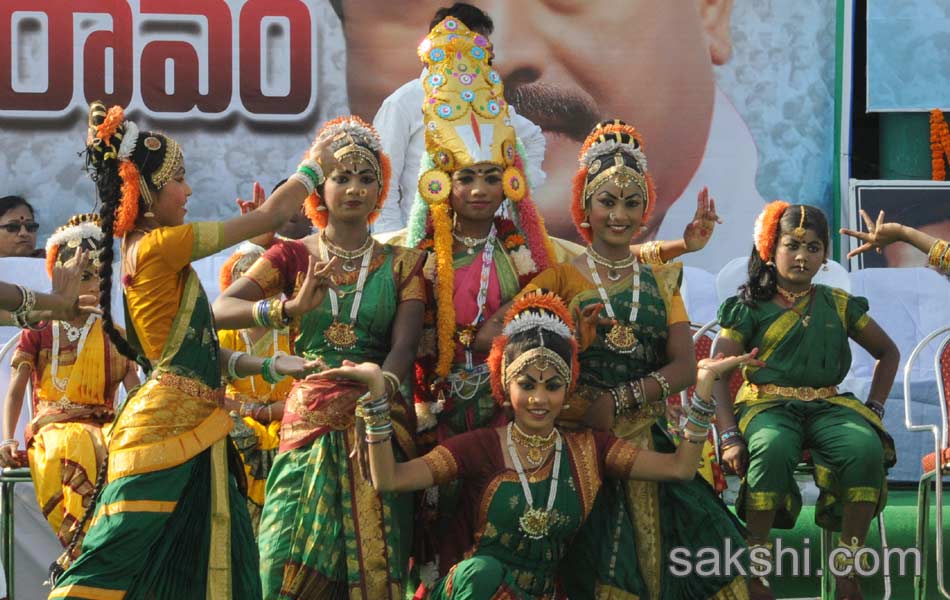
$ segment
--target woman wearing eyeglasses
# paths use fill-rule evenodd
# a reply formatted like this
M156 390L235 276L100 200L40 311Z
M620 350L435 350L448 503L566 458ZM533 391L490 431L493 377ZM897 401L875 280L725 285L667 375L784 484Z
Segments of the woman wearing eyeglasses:
M42 249L35 249L39 225L35 219L33 207L23 198L19 196L5 196L0 199L0 257L14 256L19 257L41 257L45 254Z

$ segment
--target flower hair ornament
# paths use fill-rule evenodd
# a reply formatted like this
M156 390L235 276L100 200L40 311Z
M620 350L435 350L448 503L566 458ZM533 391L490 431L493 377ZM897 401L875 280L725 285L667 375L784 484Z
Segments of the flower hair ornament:
M527 294L515 302L506 314L503 333L494 339L488 360L492 390L497 402L502 403L508 396L508 384L520 373L533 365L543 370L552 367L566 380L569 394L575 388L579 374L578 348L574 333L574 322L564 303L553 293ZM539 344L520 355L508 365L505 359L505 349L511 337L533 330L537 332ZM567 364L558 353L544 345L541 332L546 332L563 338L568 341L571 349L571 365Z
M89 250L95 270L98 270L99 261L98 257L101 247L102 232L100 226L99 216L94 213L85 213L72 216L65 225L58 228L48 239L46 245L46 272L52 278L53 270L56 264L62 264L71 259L80 250Z
M455 351L456 320L453 300L454 280L452 222L450 200L453 172L480 164L492 164L501 168L503 194L511 203L512 220L523 235L525 250L517 255L519 278L535 274L554 264L554 248L546 232L543 221L532 201L524 167L524 150L512 126L500 74L491 67L491 45L487 38L471 31L457 19L448 17L433 28L418 48L418 55L429 71L423 82L425 98L422 106L425 130L426 151L422 158L419 183L406 234L406 244L412 247L433 248L435 256L437 356L434 372L439 377L445 377L451 369Z
M773 259L779 232L779 223L786 209L790 206L788 202L777 200L766 205L755 221L753 234L755 247L761 260L766 263L770 263ZM805 210L802 205L802 219L800 226L803 230L801 236L804 237L804 227L803 229Z
M586 139L579 153L579 169L574 178L572 192L571 212L574 223L582 238L590 242L591 236L587 219L591 198L605 183L612 182L622 189L636 185L646 202L642 222L647 223L656 201L656 194L654 182L648 171L647 159L643 151L643 142L638 130L619 119L599 122Z
M230 287L234 280L241 277L257 259L263 256L265 249L253 243L246 241L239 245L237 249L222 266L219 275L219 284L221 294Z
M110 160L118 161L117 171L121 181L121 198L115 212L113 235L120 238L131 231L138 216L140 197L148 211L156 199L151 191L162 189L183 166L183 153L177 141L161 133L140 130L134 122L126 120L122 106L113 106L107 110L103 103L96 101L90 107L87 147L90 162L97 167Z
M379 134L374 127L356 115L349 115L336 118L325 123L317 137L317 142L330 139L330 151L334 159L346 167L356 171L361 163L365 162L372 170L379 186L378 202L376 208L369 216L368 222L372 224L378 216L388 193L391 170L390 160L382 150ZM326 227L328 218L325 206L321 204L321 198L316 190L305 200L305 212L315 226L321 229ZM328 164L319 166L329 175Z

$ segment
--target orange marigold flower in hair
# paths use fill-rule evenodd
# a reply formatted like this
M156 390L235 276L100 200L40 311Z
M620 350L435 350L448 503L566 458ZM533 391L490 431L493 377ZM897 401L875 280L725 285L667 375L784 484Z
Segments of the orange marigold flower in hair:
M754 243L760 257L765 263L772 260L778 236L780 219L790 204L783 201L776 200L766 205L755 221L754 230Z
M113 228L113 236L122 237L133 229L138 215L140 191L140 178L138 168L130 161L120 161L119 166L119 173L123 183L121 187L122 194L120 202L115 212L115 220Z
M125 120L124 109L120 106L116 105L109 108L102 123L97 126L96 133L96 137L101 140L107 145L111 145L111 139L112 137Z

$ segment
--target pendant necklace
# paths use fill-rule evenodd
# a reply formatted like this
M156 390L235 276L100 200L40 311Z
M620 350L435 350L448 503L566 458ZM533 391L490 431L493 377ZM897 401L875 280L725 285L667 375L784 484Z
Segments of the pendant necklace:
M354 272L358 269L356 260L362 258L366 253L370 251L373 245L373 240L372 236L368 234L366 240L360 248L351 251L337 246L329 241L324 230L321 234L321 240L330 253L343 260L341 269L348 274Z
M538 468L543 464L546 452L552 447L556 434L556 430L552 430L550 434L546 436L533 435L525 433L516 423L513 426L513 436L517 444L523 448L527 448L526 459L529 465L534 468Z
M587 255L596 263L608 268L607 274L608 280L615 282L621 279L621 270L631 267L637 263L637 259L631 254L627 257L618 261L611 260L604 257L595 251L592 246L587 246L586 251Z
M528 538L536 540L542 539L548 535L552 524L552 510L556 500L561 459L562 445L562 438L556 428L553 432L555 436L554 446L555 448L554 461L546 507L542 509L533 507L533 498L527 477L512 438L513 423L509 423L507 430L507 446L510 457L518 475L522 488L527 507L519 520L519 526L521 530Z
M477 238L466 236L462 236L453 230L452 235L454 239L465 246L467 254L472 255L474 254L478 246L484 244L494 237L494 223L492 229L488 236L481 238Z
M621 354L632 354L638 344L633 325L636 321L640 304L640 269L639 264L635 259L632 264L633 271L631 297L631 308L629 318L627 323L616 322L606 336L606 344L612 350ZM617 322L616 315L595 264L593 257L588 252L587 261L589 270L596 285L608 317Z
M68 377L62 380L58 376L60 341L59 332L59 328L54 326L52 330L52 335L53 339L52 350L51 379L55 388L61 392L65 392L68 384ZM79 340L75 352L77 362L86 341L89 332L93 323L98 316L94 314L90 314L82 328L73 328L79 330L79 335L74 339L69 339L69 329L66 329L67 333L67 338L71 343L77 339ZM62 325L68 325L66 322L58 321Z
M337 292L333 288L328 289L333 321L325 331L325 337L332 347L338 351L345 351L354 348L358 340L355 325L372 256L372 237L370 237L368 247L363 251L355 293L349 316L349 320L346 324L339 321L339 301ZM321 245L321 257L324 261L328 260L326 246Z

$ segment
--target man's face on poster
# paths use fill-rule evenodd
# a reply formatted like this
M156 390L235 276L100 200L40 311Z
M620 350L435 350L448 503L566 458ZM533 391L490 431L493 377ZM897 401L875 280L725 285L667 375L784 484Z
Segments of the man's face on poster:
M580 145L596 121L617 117L636 127L643 134L649 167L658 188L658 203L653 223L657 224L691 179L702 159L711 121L714 98L713 65L727 62L732 47L728 28L733 0L517 0L470 0L492 17L496 29L490 37L496 53L495 66L503 76L508 99L520 113L543 128L547 141L544 166L548 182L534 194L553 235L575 237L567 208ZM349 97L352 111L370 120L383 100L406 81L418 76L421 65L414 51L436 10L452 1L345 0L342 8L347 47Z

